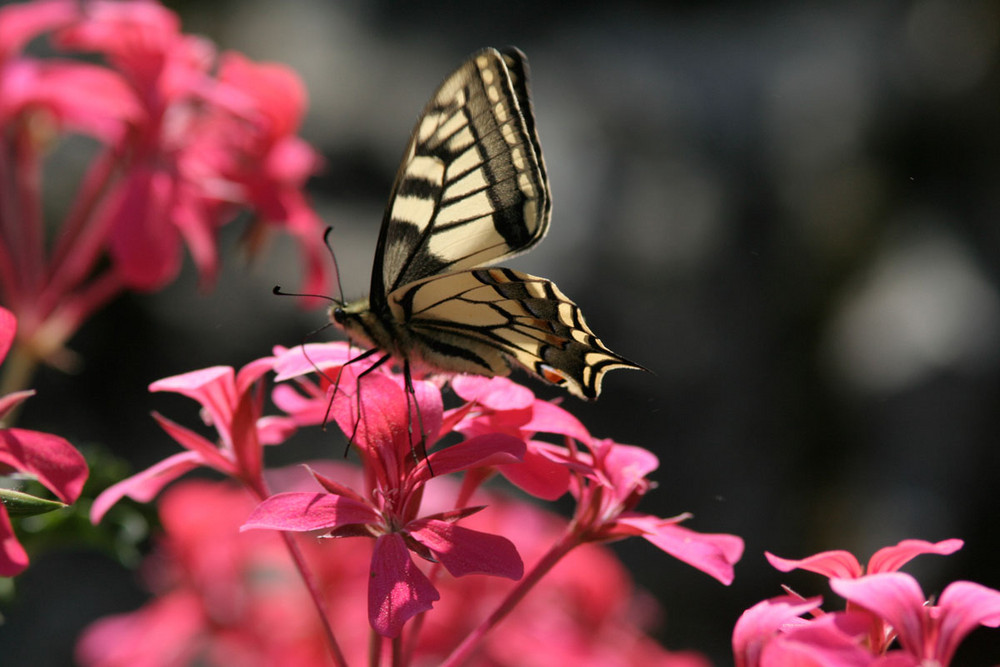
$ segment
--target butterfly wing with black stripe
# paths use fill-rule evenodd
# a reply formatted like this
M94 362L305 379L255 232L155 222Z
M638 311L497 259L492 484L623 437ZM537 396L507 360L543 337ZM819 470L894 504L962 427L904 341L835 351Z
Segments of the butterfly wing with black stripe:
M642 368L606 348L588 327L579 308L550 281L509 269L496 268L456 272L407 285L391 293L388 300L394 318L403 325L411 348L433 366L489 376L508 375L512 362L544 380L561 386L581 398L597 398L605 372L618 368Z
M370 303L374 311L384 311L386 293L434 275L487 265L520 253L535 245L546 233L550 216L549 188L532 115L528 91L526 58L516 48L500 51L490 48L481 50L445 80L422 113L407 148L386 209L375 256Z

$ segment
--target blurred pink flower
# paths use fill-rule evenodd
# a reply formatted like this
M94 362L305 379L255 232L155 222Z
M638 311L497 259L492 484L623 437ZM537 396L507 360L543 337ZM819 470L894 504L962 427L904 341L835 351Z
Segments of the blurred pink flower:
M165 492L158 503L163 532L154 554L143 564L144 581L157 597L137 611L104 618L90 625L77 643L76 662L89 667L183 665L198 663L255 667L328 664L326 640L309 601L309 597L287 555L283 541L274 533L240 534L237 528L255 503L244 490L232 484L199 480L181 482Z
M272 368L274 357L266 357L252 362L236 372L231 367L217 366L159 380L150 385L150 391L168 391L185 395L201 404L204 421L216 430L219 439L216 443L156 413L154 417L165 431L187 450L169 457L147 469L109 487L96 498L91 509L91 520L96 524L113 504L126 495L140 502L147 502L157 495L164 486L190 470L204 465L240 481L258 492L263 493L262 445L283 443L295 430L295 424L288 417L262 416L261 395L256 388L261 377Z
M88 468L81 454L66 439L46 433L18 428L0 428L0 476L16 471L30 475L35 478L65 503L72 503L78 498L88 475ZM0 576L9 577L19 574L27 567L29 561L27 554L15 535L6 506L0 502ZM0 306L0 363L4 360L15 337L17 322L13 314ZM31 389L0 396L0 421L4 418L13 408L34 393Z
M305 292L324 292L327 279L319 221L302 192L306 179L319 167L319 156L296 135L307 101L302 83L291 70L280 65L254 63L235 53L223 55L216 74L211 73L217 57L209 41L183 34L175 13L153 2L49 0L0 8L0 166L0 299L19 315L22 325L20 337L32 357L60 364L64 343L90 315L124 290L159 290L175 278L181 266L182 245L186 245L204 282L211 283L218 270L217 231L241 210L251 209L261 221L287 229L299 242L306 269ZM47 149L69 132L96 138L99 146L64 221L46 225L42 211L44 157ZM52 57L39 60L20 54L25 43L47 31L53 46L63 52L100 54L105 62L93 64ZM53 239L46 239L47 229L58 229Z
M159 505L164 534L142 568L146 584L157 596L139 610L95 621L85 632L77 647L77 661L86 667L189 664L199 659L207 664L276 665L327 665L323 635L277 535L268 531L236 532L254 504L245 493L229 484L194 480L177 483L162 495ZM656 601L636 591L628 571L608 548L588 543L567 556L485 641L468 665L487 667L539 667L561 663L591 667L645 665L660 667L708 667L709 661L695 652L671 653L644 635L660 617ZM319 581L336 625L347 664L366 664L370 640L365 611L374 540L329 540L301 539L299 543ZM515 584L501 577L441 577L434 582L441 598L426 619L413 647L411 664L437 664ZM476 500L490 509L463 520L479 532L508 535L529 562L539 558L564 529L565 519L522 501L492 493L481 493ZM459 488L453 479L441 477L425 487L425 502L431 512L446 511ZM275 471L274 485L285 491L301 491L317 482L298 467ZM348 488L362 478L355 466L317 462L324 477Z

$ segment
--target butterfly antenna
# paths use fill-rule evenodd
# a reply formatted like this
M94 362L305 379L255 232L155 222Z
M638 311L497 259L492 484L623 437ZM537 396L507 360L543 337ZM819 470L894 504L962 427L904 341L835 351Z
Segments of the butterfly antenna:
M275 285L272 290L272 294L279 296L286 296L303 297L323 299L331 302L340 306L343 306L343 301L323 294L301 293L284 292L280 285Z
M333 226L328 226L324 232L323 239L326 247L330 255L334 270L334 274L337 282L337 287L340 294L340 303L342 306L345 302L339 270L339 266L330 239L333 230Z

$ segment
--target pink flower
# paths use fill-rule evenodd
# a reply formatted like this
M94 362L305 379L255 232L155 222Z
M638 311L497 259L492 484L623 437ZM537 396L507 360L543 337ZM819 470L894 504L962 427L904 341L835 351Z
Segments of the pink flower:
M767 554L768 559L780 570L807 569L830 577L831 588L848 600L846 611L825 613L818 609L820 598L806 599L791 595L762 602L745 612L734 629L733 648L738 667L747 667L794 664L844 666L915 667L948 665L960 643L977 625L1000 626L1000 592L969 582L956 582L946 587L938 605L929 605L917 582L911 576L894 571L916 556L923 553L951 554L962 546L961 540L953 539L934 543L918 540L906 540L876 552L868 562L868 575L854 556L844 551L825 552L800 560L786 560ZM816 617L808 620L799 616L809 611ZM901 650L891 648L895 639L903 646Z
M315 473L326 493L286 493L272 496L257 506L242 529L269 529L300 532L321 530L334 537L366 536L375 538L368 595L369 624L383 636L397 637L408 619L430 608L440 596L430 581L412 560L411 553L441 564L454 576L478 573L517 579L523 574L523 565L513 545L506 538L461 527L458 522L484 508L477 506L420 515L424 486L435 476L479 467L513 462L523 455L523 442L504 434L483 434L415 460L412 452L431 448L420 444L420 437L431 446L437 439L442 420L441 392L428 382L414 382L415 402L412 413L402 385L389 375L371 372L360 381L360 403L354 393L357 375L354 367L344 367L340 373L349 377L333 401L332 414L344 432L351 434L362 460L367 488L364 495ZM411 425L422 426L422 434L410 434Z
M728 585L734 578L733 565L742 557L743 539L729 534L702 534L677 525L691 516L687 514L665 519L633 511L635 507L652 485L645 476L658 467L658 458L648 450L607 440L595 440L590 444L592 456L581 455L579 461L590 468L585 474L578 475L571 491L578 501L573 521L582 541L610 541L632 536L641 536L659 548Z
M164 532L141 571L146 585L158 596L137 611L100 619L86 629L76 648L77 662L88 667L113 667L127 665L234 664L264 667L280 664L327 665L326 640L310 604L308 594L287 556L283 541L274 533L240 534L237 528L254 504L245 491L229 483L193 480L181 482L166 491L157 505ZM315 548L309 555L319 564Z
M0 199L0 297L19 316L22 340L33 357L52 363L67 363L62 347L84 320L124 290L158 290L177 277L185 245L205 282L210 284L218 270L217 232L241 210L252 210L260 220L283 228L298 238L307 272L305 292L323 292L327 278L320 232L322 225L301 192L306 180L319 166L319 155L296 135L307 101L301 82L292 71L279 65L255 64L236 54L226 54L213 75L216 55L211 43L182 33L176 14L154 2L52 0L6 6L0 10ZM64 221L57 225L42 216L43 169L48 147L68 133L83 133L101 143ZM34 59L19 53L26 42L48 31L54 48L64 51L102 54L104 63L92 64L56 58Z
M958 539L951 539L933 543L927 541L910 539L902 541L894 546L882 548L873 554L866 567L862 567L854 555L842 550L827 551L799 560L784 559L765 552L766 559L777 569L784 572L801 569L821 574L831 579L838 578L857 578L867 574L894 572L918 555L925 554L950 555L962 547L964 543ZM892 628L876 620L870 629L869 642L872 650L878 654L892 641L893 635ZM848 604L848 610L853 609L852 605Z
M187 664L199 658L214 664L269 665L324 665L324 640L291 564L283 557L280 539L271 531L235 531L253 506L247 495L229 484L195 480L179 482L164 493L158 506L165 533L141 570L145 583L157 596L137 611L98 620L86 630L77 647L77 661L86 667L146 664ZM490 635L471 664L524 667L534 665L654 665L658 667L707 667L709 661L694 652L670 653L646 636L660 613L654 600L636 591L629 572L607 547L592 543L575 549L538 584L536 590ZM374 540L304 540L299 541L335 621L346 664L366 664L370 640L365 611ZM501 577L440 577L434 581L440 596L414 643L411 664L437 664L515 583ZM481 493L478 500L490 508L462 521L480 532L510 536L529 563L537 559L564 529L565 520L528 503L494 493ZM432 512L447 510L460 485L450 477L437 477L434 484L425 486L424 502ZM303 490L303 484L316 482L299 467L277 471L271 479L282 490ZM324 476L348 487L360 481L360 470L353 466L319 462Z
M589 432L573 415L555 404L537 399L530 390L502 377L456 376L451 379L451 385L457 395L470 403L451 412L450 418L459 419L454 429L467 437L490 432L507 433L523 440L527 446L523 461L517 464L497 466L496 470L512 483L531 495L547 500L555 500L567 492L570 484L570 450L567 446L554 444L540 439L539 435L548 434L558 436L565 442L573 440L584 445L592 441Z
M866 567L862 567L854 555L844 550L825 551L800 560L783 559L765 551L766 557L773 567L783 572L801 569L817 573L832 578L857 578L867 573L894 572L918 555L925 554L949 555L962 547L964 543L958 539L949 539L935 543L912 539L902 541L894 546L882 548L873 554Z
M140 502L148 502L167 484L192 469L202 466L213 468L226 475L242 481L259 492L263 487L261 445L283 443L296 429L290 418L261 415L261 397L256 388L263 374L271 370L274 358L266 357L250 363L237 373L230 367L213 367L163 379L150 385L150 391L170 391L190 397L202 405L204 422L217 430L218 442L214 443L200 435L158 414L153 414L161 427L187 450L169 457L151 467L108 488L95 499L91 511L91 520L96 524L111 506L123 497L128 496Z
M972 582L959 581L949 584L941 594L937 604L930 604L916 580L906 573L886 572L852 579L834 578L830 583L833 590L855 604L868 610L894 629L902 651L891 651L886 655L895 659L894 665L939 665L944 666L950 664L956 650L968 634L979 625L1000 627L1000 592Z
M63 502L72 503L78 498L88 474L88 468L82 456L71 444L61 437L45 433L17 428L0 428L0 475L15 471L31 475L49 489ZM15 535L6 506L0 502L0 576L9 577L19 574L29 563L27 554ZM13 314L4 308L0 308L0 363L4 360L14 339L17 323ZM35 392L28 390L0 396L0 419L4 418L13 408Z

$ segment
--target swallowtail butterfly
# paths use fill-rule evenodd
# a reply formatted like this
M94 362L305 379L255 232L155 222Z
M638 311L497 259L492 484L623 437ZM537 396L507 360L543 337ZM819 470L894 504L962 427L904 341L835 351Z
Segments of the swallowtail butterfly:
M484 49L476 53L443 82L418 119L393 185L377 243L369 297L331 307L329 317L353 339L373 348L362 355L382 354L379 364L391 358L401 361L408 380L411 367L426 371L506 376L515 365L582 398L597 398L605 372L616 368L642 368L611 351L590 331L578 307L550 281L506 268L483 268L532 248L546 234L550 217L549 187L529 98L527 58L517 49Z

